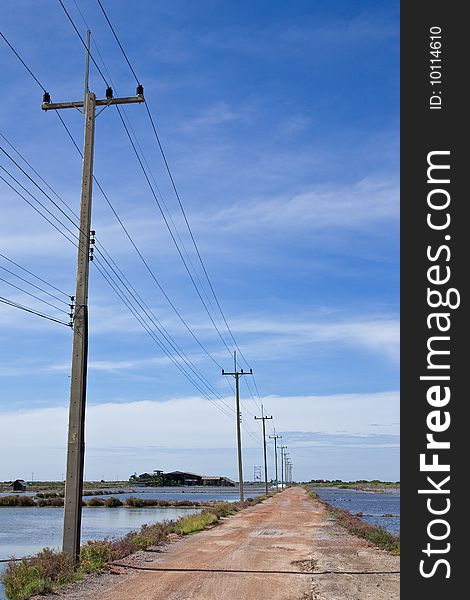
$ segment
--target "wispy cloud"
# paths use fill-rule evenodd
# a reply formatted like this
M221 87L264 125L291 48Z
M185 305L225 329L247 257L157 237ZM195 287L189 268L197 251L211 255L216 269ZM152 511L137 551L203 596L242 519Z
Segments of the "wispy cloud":
M203 459L209 448L221 458L217 470L235 476L235 438L233 428L233 419L222 414L209 402L198 397L185 397L164 401L146 400L124 403L109 403L92 405L87 408L87 425L88 469L95 471L101 468L100 456L106 451L110 456L114 475L118 458L120 470L125 469L129 474L148 465L140 465L139 456L152 455L155 465L169 460L169 454L179 455L183 449L192 449L192 464L201 472L205 471ZM397 392L382 392L373 394L340 394L325 396L271 396L262 398L265 408L276 417L279 432L292 442L292 451L315 452L315 447L328 447L350 451L354 446L358 449L396 447L398 428L387 424L397 421L399 401ZM55 478L62 471L65 452L68 410L64 407L2 412L0 422L0 452L14 452L17 457L15 468L17 472L54 473ZM248 420L244 419L256 437L257 443L243 430L245 451L252 456L255 449L260 453L260 433ZM16 475L5 472L6 464L0 478L5 479ZM371 419L379 426L372 428L368 424ZM34 447L34 458L30 452ZM226 400L232 405L232 398Z
M219 212L204 220L209 227L215 227L225 232L241 229L245 230L255 228L259 233L277 231L314 231L334 228L351 229L366 229L380 221L397 220L399 214L398 189L396 181L365 178L355 183L347 185L318 186L291 196L255 200L247 199ZM236 218L242 212L243 220Z

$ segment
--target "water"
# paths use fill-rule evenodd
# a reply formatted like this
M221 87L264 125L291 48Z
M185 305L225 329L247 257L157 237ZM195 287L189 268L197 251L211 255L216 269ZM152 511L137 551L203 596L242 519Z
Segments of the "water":
M359 490L319 487L313 488L318 494L321 499L326 501L335 507L345 509L354 514L359 512L363 512L362 520L372 525L378 525L383 527L392 533L399 534L400 530L400 494L399 490L387 490L383 493L367 492Z
M0 507L0 559L7 559L13 556L21 557L33 554L45 547L59 549L61 542L63 518L63 508L45 507ZM109 537L121 537L130 531L138 529L145 523L151 523L174 519L199 511L201 509L167 508L116 508L84 507L83 511L82 532L82 542ZM0 584L0 600L6 599ZM0 562L0 571L5 568L6 564Z
M121 494L111 493L97 496L104 498L114 496L123 501L127 498L133 496L147 499L176 500L183 500L203 502L208 501L221 501L234 502L239 500L239 491L237 487L223 487L211 488L194 486L190 488L160 487L131 488L125 489L125 493ZM252 497L259 496L264 494L264 488L256 487L245 487L245 496L247 499ZM94 496L85 496L85 500L89 499Z

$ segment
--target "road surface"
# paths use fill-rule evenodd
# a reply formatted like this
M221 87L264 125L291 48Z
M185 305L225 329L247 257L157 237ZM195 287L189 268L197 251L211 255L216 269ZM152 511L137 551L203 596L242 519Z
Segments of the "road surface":
M88 580L54 596L58 600L199 600L399 600L399 558L371 547L364 541L349 534L332 520L321 503L312 501L302 488L291 488L262 503L247 509L223 520L221 524L203 532L182 538L156 552L141 552L119 562L127 566L113 567L113 573Z

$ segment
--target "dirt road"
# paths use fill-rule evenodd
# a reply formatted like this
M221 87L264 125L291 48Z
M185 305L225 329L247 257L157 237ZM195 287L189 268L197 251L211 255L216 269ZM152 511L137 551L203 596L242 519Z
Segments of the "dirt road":
M350 535L342 528L329 519L323 506L310 500L302 489L294 488L277 494L274 498L238 513L212 529L179 540L156 553L141 553L121 562L134 567L114 569L118 574L109 574L77 586L68 592L54 597L69 600L271 600L399 600L399 559L369 546L365 542Z

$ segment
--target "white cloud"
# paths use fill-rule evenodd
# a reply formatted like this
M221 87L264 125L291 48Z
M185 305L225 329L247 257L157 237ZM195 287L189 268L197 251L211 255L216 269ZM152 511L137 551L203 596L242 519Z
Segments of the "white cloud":
M109 477L115 477L116 468L131 473L136 469L150 468L148 464L142 465L140 457L152 455L154 464L173 461L172 456L180 456L182 451L189 451L193 467L202 472L206 471L203 458L209 452L221 455L218 470L235 476L235 431L233 419L223 415L210 403L198 397L190 397L161 401L144 400L130 403L108 403L88 406L87 411L87 470L97 472L110 468ZM277 430L292 436L291 454L295 463L296 443L310 432L310 437L321 434L322 447L338 447L338 436L363 436L363 443L343 444L346 448L378 448L377 436L396 436L398 432L399 395L397 391L367 394L345 394L318 396L267 397L262 399L267 411L274 416ZM35 472L38 477L55 477L63 470L68 410L64 407L5 412L0 418L0 451L11 458L2 467L0 479L8 479L19 473ZM260 447L243 431L245 452L251 457L258 453ZM254 423L250 414L244 410L243 421L260 440L260 430ZM300 440L298 446L301 456L309 446L315 457L314 444L302 444ZM384 451L397 445L389 443L378 444ZM108 457L105 468L100 461L104 454ZM233 398L227 398L227 402L233 405Z
M353 184L318 186L288 197L281 197L270 199L244 200L205 219L207 226L227 232L238 229L248 230L255 227L258 232L287 231L292 234L293 231L320 230L332 228L363 229L378 222L398 218L399 210L399 201L398 188L395 181L365 178ZM238 218L238 214L243 214L243 219Z

